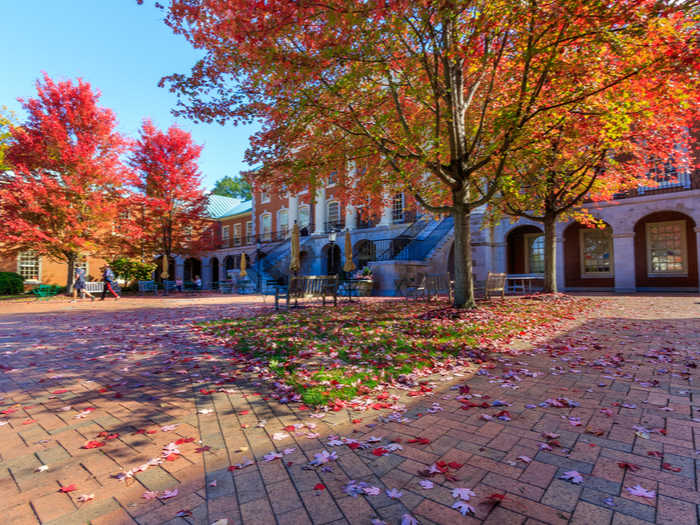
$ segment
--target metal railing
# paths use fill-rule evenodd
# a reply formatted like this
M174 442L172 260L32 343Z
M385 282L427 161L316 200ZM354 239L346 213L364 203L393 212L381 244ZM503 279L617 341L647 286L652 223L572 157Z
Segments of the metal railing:
M345 224L344 220L340 219L332 221L328 221L324 223L325 230L323 231L327 232L344 230Z

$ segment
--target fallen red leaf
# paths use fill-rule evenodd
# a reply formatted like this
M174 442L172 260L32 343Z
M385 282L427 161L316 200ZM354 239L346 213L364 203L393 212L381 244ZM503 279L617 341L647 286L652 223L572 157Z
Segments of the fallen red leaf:
M62 486L60 489L61 492L66 493L71 492L77 490L77 486L74 484L73 484L66 486Z

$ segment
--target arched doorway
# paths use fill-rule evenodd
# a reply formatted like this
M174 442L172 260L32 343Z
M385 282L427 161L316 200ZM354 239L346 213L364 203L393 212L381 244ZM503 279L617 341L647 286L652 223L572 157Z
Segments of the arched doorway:
M360 270L368 265L369 262L376 261L377 257L375 243L370 240L362 239L356 243L354 248L355 256L354 258L356 267Z
M223 264L224 268L224 279L227 280L230 278L229 271L234 269L235 267L235 261L233 256L229 255L224 258Z
M341 269L341 252L340 247L336 244L329 244L323 247L323 256L324 274L329 275L335 275L339 273Z
M450 277L450 280L454 280L455 270L454 244L453 242L450 249L447 261L447 271Z
M193 281L196 275L201 278L202 272L202 265L200 260L191 256L184 261L184 268L183 281Z
M163 260L163 256L155 258L156 268L154 271L154 281L158 282L162 282ZM168 262L168 276L167 280L175 280L175 261L173 257L169 257Z
M612 228L606 223L604 228L598 227L592 228L574 221L565 230L563 234L564 266L564 281L567 288L587 287L602 288L614 288L614 265Z
M544 236L543 232L539 227L532 225L525 225L517 227L510 231L506 238L507 250L507 272L510 274L540 274L544 273Z
M213 257L210 261L210 271L212 282L218 282L220 279L219 266L219 262L217 257Z
M673 288L698 288L697 240L694 230L696 223L692 218L680 212L672 211L660 211L645 216L636 223L634 228L635 268L636 286L642 288L668 287Z

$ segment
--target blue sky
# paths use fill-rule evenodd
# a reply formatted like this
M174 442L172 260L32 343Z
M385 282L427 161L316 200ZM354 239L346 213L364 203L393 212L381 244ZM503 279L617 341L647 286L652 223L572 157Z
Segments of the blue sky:
M135 138L144 117L152 118L157 127L166 128L173 123L192 133L194 141L204 146L200 162L205 187L209 188L222 176L236 174L247 167L243 162L243 155L248 143L248 137L256 130L252 127L211 124L195 124L185 119L176 119L170 112L176 102L175 96L156 85L161 77L175 72L187 73L199 55L182 37L174 34L162 21L163 12L146 3L139 7L134 0L0 0L0 9L5 47L0 60L0 105L13 110L20 121L24 117L17 97L28 98L35 95L35 82L45 70L52 78L61 79L83 78L102 93L101 105L112 109L117 116L120 132Z

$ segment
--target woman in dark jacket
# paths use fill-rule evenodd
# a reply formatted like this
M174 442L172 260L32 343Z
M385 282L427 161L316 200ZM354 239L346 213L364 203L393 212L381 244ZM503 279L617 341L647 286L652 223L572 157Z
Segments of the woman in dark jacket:
M73 302L75 302L79 293L82 300L86 295L90 297L93 302L96 298L89 292L86 289L85 270L81 268L77 268L75 271L75 275L73 289Z

